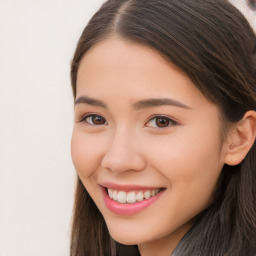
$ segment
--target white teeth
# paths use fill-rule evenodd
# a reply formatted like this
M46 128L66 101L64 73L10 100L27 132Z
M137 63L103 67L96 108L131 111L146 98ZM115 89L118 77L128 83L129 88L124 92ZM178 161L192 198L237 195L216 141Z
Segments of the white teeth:
M110 189L108 189L108 193L110 198L113 199L113 191Z
M145 199L149 199L149 198L154 196L160 192L160 189L149 190L136 192L134 191L127 192L127 193L123 191L119 191L111 189L107 189L109 197L115 201L116 201L123 204L127 203L130 204L143 201Z
M141 201L144 199L143 194L140 190L139 194L138 192L136 196L136 201L140 202Z
M119 193L118 191L117 197L117 201L120 203L126 203L126 192L122 191L120 191Z
M117 198L117 191L115 189L113 192L113 200L115 200L116 202Z
M135 192L131 192L127 194L127 198L126 199L127 203L131 203L129 204L134 203L136 202L136 197Z
M144 197L145 199L149 199L151 195L150 191L146 191L145 193L144 191Z

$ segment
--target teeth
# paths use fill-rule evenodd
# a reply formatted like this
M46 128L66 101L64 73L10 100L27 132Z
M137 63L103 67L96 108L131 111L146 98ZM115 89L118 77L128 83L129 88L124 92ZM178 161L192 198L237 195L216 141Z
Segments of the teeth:
M144 199L143 194L140 190L139 194L138 192L136 196L136 201L140 202L141 201Z
M116 202L117 198L117 191L113 191L113 200L115 200Z
M149 199L151 196L151 192L150 191L146 191L145 193L144 191L144 197L145 199Z
M136 196L135 192L131 192L127 194L127 198L126 199L127 203L131 203L129 204L134 203L136 202Z
M121 203L126 203L126 196L127 198L126 193L127 192L121 191L119 193L118 191L117 197L117 201Z
M109 197L115 201L124 204L126 203L131 204L142 201L145 199L149 199L150 197L154 196L160 192L160 189L150 190L144 191L140 191L136 193L137 192L133 191L127 193L123 191L119 191L111 189L107 189Z
M108 193L110 198L113 199L113 191L110 189L108 189Z

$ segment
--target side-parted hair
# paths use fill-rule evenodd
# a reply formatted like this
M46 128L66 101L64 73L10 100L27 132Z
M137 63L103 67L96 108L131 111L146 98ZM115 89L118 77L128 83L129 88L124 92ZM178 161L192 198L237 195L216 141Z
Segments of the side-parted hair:
M235 123L242 119L245 113L250 110L256 110L256 37L252 29L242 14L226 0L108 0L92 18L80 37L71 65L71 80L74 97L76 97L76 83L79 66L81 60L88 50L96 44L114 35L153 48L170 61L183 70L205 97L219 107L223 123ZM223 169L219 178L212 205L199 215L196 225L186 236L186 242L176 255L189 256L250 256L256 254L256 147L255 143L245 158L239 165L233 166L224 165ZM71 256L112 256L139 255L136 246L123 246L115 242L110 236L103 217L99 211L78 177L75 200L71 244Z

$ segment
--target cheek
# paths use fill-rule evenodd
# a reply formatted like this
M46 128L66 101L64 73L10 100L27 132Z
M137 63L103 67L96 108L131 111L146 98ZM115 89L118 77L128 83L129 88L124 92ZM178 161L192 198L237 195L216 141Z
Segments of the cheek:
M151 144L147 146L148 159L150 157L152 166L164 175L167 179L172 192L177 195L176 199L181 202L184 202L184 206L193 204L195 200L200 204L207 203L210 199L223 166L223 157L220 150L221 142L218 128L214 129L210 129L210 126L201 126L187 129L185 127L174 133L169 135L169 138L159 139L158 141L154 141L154 148ZM209 131L212 131L212 136L209 136Z
M202 123L195 123L197 124L182 127L178 127L166 137L161 138L153 142L154 146L147 146L148 149L153 149L151 154L157 156L156 160L159 159L158 163L163 163L163 167L168 166L170 170L173 170L178 175L196 175L205 169L215 169L223 160L221 152L221 144L220 130L218 126Z
M175 138L170 137L169 139L155 141L154 147L148 145L147 150L148 157L153 168L162 174L168 182L168 205L165 201L162 206L165 210L167 214L163 213L162 219L166 219L166 223L173 229L183 223L185 223L207 207L208 207L212 199L212 195L222 168L222 164L220 162L219 140L217 138L213 140L199 133L193 133L192 137L188 136L188 133L183 133L181 137L175 132ZM165 230L164 226L161 227Z
M93 175L100 164L101 160L101 150L102 152L101 142L89 135L82 132L75 128L74 127L71 143L71 150L72 160L74 164L76 170L81 179L85 179Z

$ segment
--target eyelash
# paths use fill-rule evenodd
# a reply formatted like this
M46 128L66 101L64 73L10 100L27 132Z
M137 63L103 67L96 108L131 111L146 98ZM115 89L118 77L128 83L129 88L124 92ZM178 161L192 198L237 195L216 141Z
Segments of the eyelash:
M146 124L147 124L154 121L155 119L155 123L156 123L157 119L159 119L163 121L167 121L168 122L167 126L157 126L156 124L153 127L151 126L151 129L152 128L157 128L162 129L167 128L171 126L174 126L178 124L178 122L168 117L164 116L160 116L162 115L158 116L155 116L149 119ZM149 128L150 126L146 125Z
M167 128L171 126L177 125L178 123L178 122L168 117L159 115L160 116L155 116L151 118L147 121L145 126L147 127L163 129L163 128ZM84 122L90 125L97 126L106 125L107 123L106 119L100 115L94 114L90 114L83 116L81 120L78 122ZM149 123L154 121L156 122L158 119L163 121L166 122L167 120L168 124L165 126L159 126L155 123L155 125L148 126ZM93 118L98 118L105 123L99 124L97 124L93 123ZM90 117L90 121L88 120Z
M90 124L88 125L93 125L98 126L107 124L106 120L101 115L93 114L89 114L84 116L83 116L81 120L78 122L84 122ZM102 119L103 121L104 119L104 124L97 124L93 123L92 118L96 117L94 118L98 117ZM88 119L91 118L91 121L86 120Z

